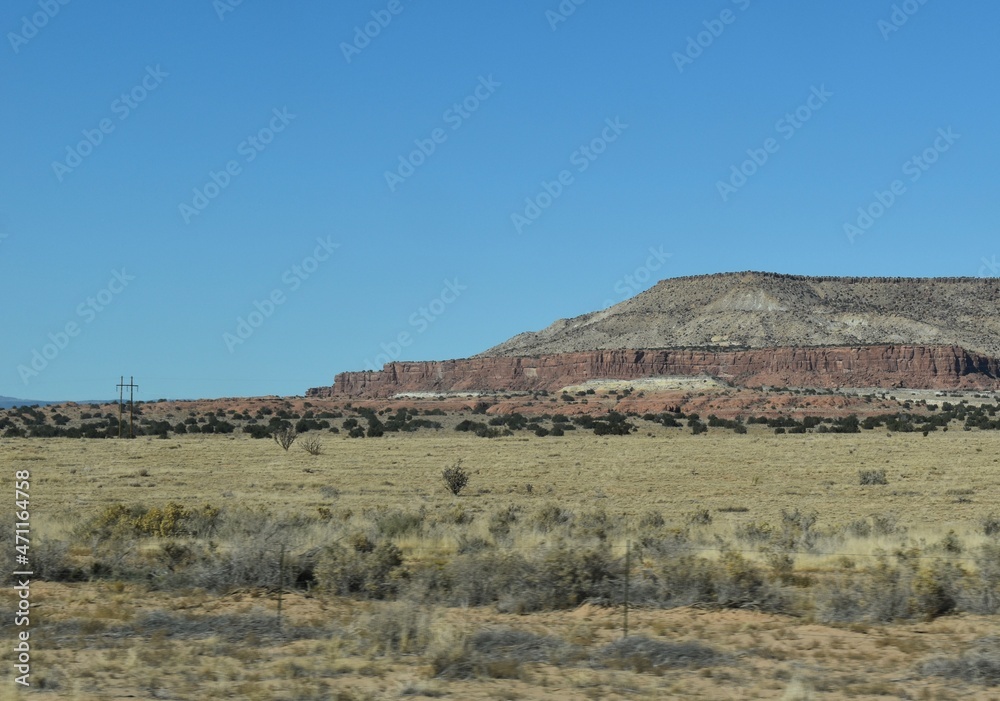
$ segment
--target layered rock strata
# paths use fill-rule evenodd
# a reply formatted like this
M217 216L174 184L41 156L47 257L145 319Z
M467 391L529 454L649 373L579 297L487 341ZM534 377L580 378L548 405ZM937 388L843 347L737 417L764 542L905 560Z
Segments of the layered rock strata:
M468 392L553 390L594 379L632 379L661 376L689 376L708 375L737 386L755 387L774 386L829 388L848 387L1000 390L1000 360L954 346L902 345L873 346L795 347L736 350L723 349L605 350L552 354L532 357L503 356L420 362L391 362L380 371L346 372L336 375L333 387L310 388L308 396L344 398L385 398L407 392Z

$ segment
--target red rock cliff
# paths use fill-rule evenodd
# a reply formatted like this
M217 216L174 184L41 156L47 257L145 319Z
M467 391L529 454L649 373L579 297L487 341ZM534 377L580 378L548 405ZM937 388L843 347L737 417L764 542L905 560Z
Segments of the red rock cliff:
M721 350L608 350L525 357L485 357L440 361L387 363L381 371L346 372L336 375L334 386L309 389L308 396L383 398L406 392L555 390L591 379L632 379L662 375L712 375L738 386L861 387L903 387L933 389L1000 389L1000 360L971 353L956 346L886 346L756 349L735 351Z

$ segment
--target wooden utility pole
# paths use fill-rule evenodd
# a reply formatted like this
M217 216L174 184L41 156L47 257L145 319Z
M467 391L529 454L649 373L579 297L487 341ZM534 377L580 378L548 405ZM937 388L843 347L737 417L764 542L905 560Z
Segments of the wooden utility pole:
M627 540L626 545L626 559L625 570L624 593L623 639L628 637L628 618L629 596L630 559L630 541Z
M119 384L117 386L120 396L119 400L118 433L118 438L121 439L122 437L122 423L123 401L124 378L121 375Z
M121 376L120 382L117 386L120 392L119 411L119 439L122 435L123 391L126 386L130 389L130 413L129 436L130 439L134 438L134 390L138 389L138 385L134 384L134 377L130 375L130 383L125 384L123 376Z
M281 629L282 604L284 581L284 561L285 545L283 542L280 547L279 566L279 584L277 604L277 627L280 632Z

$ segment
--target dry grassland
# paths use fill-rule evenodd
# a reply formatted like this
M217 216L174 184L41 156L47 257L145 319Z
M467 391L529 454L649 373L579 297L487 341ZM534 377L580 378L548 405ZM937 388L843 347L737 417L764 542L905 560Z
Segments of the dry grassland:
M88 512L115 502L127 502L265 506L278 512L305 513L330 504L357 509L377 506L438 509L458 503L476 513L512 503L528 508L550 499L572 510L600 505L610 512L634 517L649 509L660 509L668 521L698 508L747 507L747 513L719 516L725 520L776 519L782 509L817 510L820 525L840 525L875 512L894 511L905 525L935 531L970 527L1000 504L1000 433L951 431L929 435L885 433L778 435L760 427L743 436L722 430L695 437L682 430L652 426L654 436L598 437L581 430L557 438L513 437L489 439L448 431L356 440L325 434L323 454L313 457L293 446L286 454L271 441L250 439L244 435L140 439L135 441L41 440L0 440L0 457L14 469L32 469L39 528L58 531L68 514ZM444 489L440 471L460 457L472 476L468 491L456 500ZM885 468L889 485L865 488L858 485L858 470ZM332 501L322 493L322 487L335 487L340 494Z
M0 462L8 471L31 470L33 539L70 542L67 559L85 568L100 559L107 569L80 582L35 582L33 590L33 691L14 693L9 672L0 687L0 699L221 698L261 700L441 698L454 699L1000 699L1000 659L1000 617L965 610L884 622L864 618L835 620L819 605L679 606L662 608L652 603L670 572L656 568L682 552L729 566L734 552L793 597L811 596L835 577L877 566L879 552L908 551L913 562L913 596L928 597L923 568L941 560L973 577L984 562L973 555L1000 538L983 530L987 518L1000 513L1000 434L993 432L815 434L777 435L759 426L743 436L719 429L697 437L681 430L645 426L639 435L605 438L580 430L561 437L479 438L449 430L357 440L323 433L323 452L316 456L243 435L134 440L0 439ZM246 520L274 520L274 542L286 542L290 560L333 543L391 541L408 565L424 567L398 596L340 596L324 586L212 587L172 578L186 560L163 557L165 543L193 548L218 540L220 552L244 546L222 531L210 537L84 537L97 514L113 504L164 506L171 501L192 509L219 507L249 533ZM516 603L478 606L428 594L453 559L490 551L543 559L555 547L606 552L620 572L626 541L633 543L631 569L639 605L629 615L632 648L607 647L622 636L618 577L606 601L555 608ZM457 497L445 490L440 472L460 459L470 474L469 486ZM122 575L109 563L113 549L152 568L145 579ZM859 485L859 470L885 469L886 485ZM282 590L283 627L275 626L278 590ZM4 640L12 640L11 614L3 613ZM278 558L276 549L256 542L260 556ZM496 526L503 513L516 514L507 531ZM8 586L1 595L8 613L16 602ZM0 657L9 670L13 654L4 648Z

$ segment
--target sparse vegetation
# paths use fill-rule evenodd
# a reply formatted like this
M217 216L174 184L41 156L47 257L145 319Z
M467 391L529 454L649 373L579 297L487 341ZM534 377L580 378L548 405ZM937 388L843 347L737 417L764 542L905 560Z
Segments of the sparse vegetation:
M653 699L704 687L706 697L723 698L738 678L749 684L787 670L789 660L811 660L810 686L850 695L919 693L919 684L966 689L990 685L995 655L987 643L966 644L972 632L987 641L1000 609L1000 547L990 434L961 431L920 436L904 430L886 441L884 427L836 436L832 420L781 426L685 416L673 411L646 416L476 415L486 429L511 433L492 442L452 428L473 415L435 414L447 431L404 429L427 414L397 408L338 415L366 435L381 424L383 435L355 441L309 424L329 419L275 403L273 414L226 413L235 435L185 434L181 439L92 442L82 454L79 441L10 438L0 442L5 463L38 472L53 512L31 553L46 620L50 682L66 694L82 671L72 651L97 650L96 680L117 673L99 659L110 646L130 644L146 680L127 693L188 698L168 674L169 658L185 645L198 650L215 677L197 676L197 688L266 699L278 679L298 698L324 698L331 677L358 699L365 684L384 684L394 696L456 694L448 685L501 678L529 697L553 669L580 681L571 693L599 698L612 695L609 678ZM295 429L300 447L278 461L252 438ZM440 474L442 457L467 476L460 491L444 491L419 477ZM625 583L625 541L631 541L629 587L631 636L619 642ZM878 657L877 643L896 650L884 670L864 667L859 646ZM319 434L338 445L318 462L304 450ZM892 473L891 485L858 488L866 471ZM185 427L213 425L209 413L171 418ZM642 426L633 436L595 431L597 424ZM284 593L283 628L275 620L277 591ZM799 429L812 435L772 436L773 428ZM905 658L911 677L888 673ZM706 435L690 436L692 420L706 426ZM477 466L473 481L456 453ZM76 507L82 484L93 501ZM957 613L967 628L950 632ZM111 602L98 614L94 601Z
M300 442L300 446L310 455L317 456L322 453L322 440L315 436L303 438Z
M291 446L295 441L297 437L297 433L294 428L287 426L273 431L272 435L276 443L280 446L287 452Z
M858 474L859 476L859 483L862 485L887 485L888 481L886 475L886 471L883 469L876 469L874 470L860 470Z
M461 466L462 460L458 459L454 464L443 471L442 476L447 488L453 495L458 496L467 485L469 480L469 475Z

